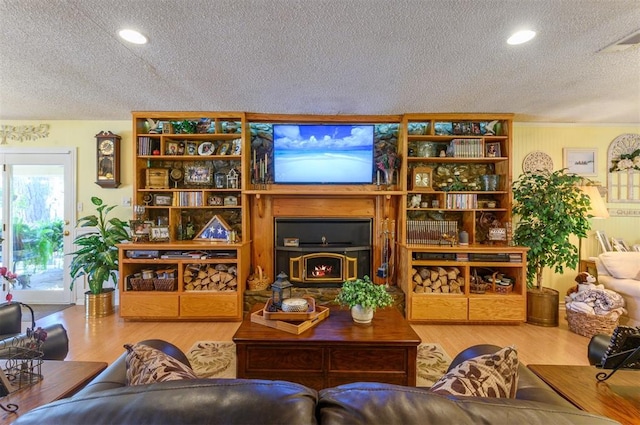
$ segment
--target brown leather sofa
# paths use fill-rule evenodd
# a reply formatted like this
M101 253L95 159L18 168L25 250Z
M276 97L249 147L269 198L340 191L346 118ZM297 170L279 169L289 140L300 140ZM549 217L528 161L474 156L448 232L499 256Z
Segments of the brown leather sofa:
M18 302L0 303L0 358L6 358L3 352L11 347L15 347L22 340L26 339L27 335L22 332L22 310L23 306L31 311L31 321L30 328L35 330L36 324L33 315L33 311L28 305ZM42 346L43 355L43 359L48 360L64 360L68 353L68 336L66 330L62 324L57 324L46 326L42 329L47 332L47 337Z
M429 393L428 389L377 383L354 383L317 391L295 383L280 381L232 379L202 379L175 381L139 386L126 386L124 354L76 395L33 410L19 417L14 423L18 425L33 424L116 424L318 424L507 424L616 424L613 420L580 411L564 400L525 367L520 366L520 377L516 399L467 397L446 397ZM453 360L451 367L468 358L497 351L500 347L481 344L465 350ZM189 364L185 355L173 345L158 339L143 342L159 349L184 363Z

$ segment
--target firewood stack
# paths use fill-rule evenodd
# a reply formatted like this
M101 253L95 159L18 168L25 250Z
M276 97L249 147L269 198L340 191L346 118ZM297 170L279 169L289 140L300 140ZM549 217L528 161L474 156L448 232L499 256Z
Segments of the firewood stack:
M185 290L192 291L237 291L237 268L234 266L228 266L224 264L191 264L186 267L184 275Z
M416 293L462 293L464 289L464 279L458 267L437 267L422 267L412 268L412 279L413 291Z

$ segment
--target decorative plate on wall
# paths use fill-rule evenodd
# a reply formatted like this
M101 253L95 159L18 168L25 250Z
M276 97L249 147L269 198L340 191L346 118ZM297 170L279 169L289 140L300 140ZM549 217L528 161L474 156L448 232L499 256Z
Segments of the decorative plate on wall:
M548 171L553 171L553 161L551 157L547 154L541 151L533 151L526 155L523 161L523 172Z

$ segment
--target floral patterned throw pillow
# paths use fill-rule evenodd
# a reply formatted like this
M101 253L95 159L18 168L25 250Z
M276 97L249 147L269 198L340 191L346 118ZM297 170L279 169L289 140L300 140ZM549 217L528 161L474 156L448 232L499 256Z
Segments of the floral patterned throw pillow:
M508 398L514 398L517 389L518 373L518 361L517 352L514 347L506 347L495 353L483 355L464 361L452 369L441 378L430 388L430 392L442 395Z
M193 379L198 378L190 367L157 349L143 344L134 344L136 345L125 344L124 346L128 352L126 358L126 376L128 385L141 385L172 380Z

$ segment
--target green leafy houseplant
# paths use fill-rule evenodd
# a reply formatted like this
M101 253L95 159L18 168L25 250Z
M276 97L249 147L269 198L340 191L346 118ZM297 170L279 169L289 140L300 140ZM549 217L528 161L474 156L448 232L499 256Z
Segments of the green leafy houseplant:
M385 285L377 285L372 282L368 276L364 276L363 278L344 282L341 290L334 301L338 304L352 308L358 304L365 308L372 308L374 312L376 309L391 306L393 303L393 298L386 290Z
M115 245L130 240L127 230L129 224L117 218L108 218L109 212L114 209L116 205L110 206L103 203L102 199L92 196L91 201L96 207L98 215L93 214L78 219L77 227L90 227L96 229L75 237L74 243L79 246L78 250L70 254L72 256L70 273L73 280L71 286L73 291L73 284L78 277L87 276L90 293L97 295L103 292L103 285L111 278L117 283L118 257L118 249Z
M578 263L578 248L569 241L572 234L583 239L590 228L588 212L590 205L589 197L580 190L578 186L583 177L568 173L564 169L552 172L528 172L520 176L513 184L513 192L514 204L512 212L520 218L514 233L514 243L530 248L527 254L527 279L528 287L542 291L542 274L545 267L550 267L557 273L563 273L564 267L575 269Z

